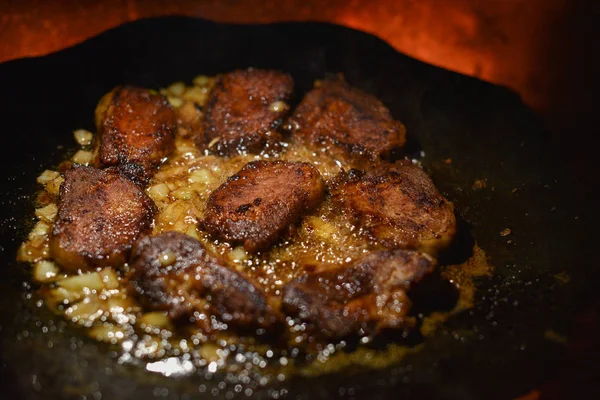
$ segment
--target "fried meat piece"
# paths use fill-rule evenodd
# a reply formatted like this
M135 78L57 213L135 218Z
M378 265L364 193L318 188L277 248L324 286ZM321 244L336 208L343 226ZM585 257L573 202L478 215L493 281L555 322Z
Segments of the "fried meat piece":
M210 149L221 155L228 155L245 152L258 153L264 148L274 146L280 141L281 136L276 130L282 119L286 115L287 107L285 103L291 96L294 84L292 77L280 71L249 69L247 70L237 70L220 76L211 92L206 108L203 124L203 134L198 137L198 144L202 147L210 144Z
M331 269L326 269L302 276L284 286L282 308L288 314L307 324L311 333L328 338L340 338L352 335L375 334L383 329L399 329L412 327L415 323L414 319L407 315L411 305L406 292L410 287L432 271L437 263L428 255L411 251L396 249L378 251L368 254L350 265Z
M198 240L182 233L171 231L153 237L145 236L136 243L131 259L132 274L130 278L130 286L152 309L167 310L171 318L176 318L196 312L210 317L215 316L222 322L244 328L261 328L268 329L276 327L282 320L277 311L270 306L264 293L250 280L234 269L227 266L224 261L208 253ZM213 329L208 325L207 330Z
M103 266L117 266L125 262L133 243L140 234L151 229L156 208L152 200L138 187L113 168L101 170L84 166L77 166L66 171L59 195L57 215L50 240L51 255L60 265L71 270L86 269Z
M271 245L307 212L319 203L324 193L324 183L318 170L309 163L278 161L255 161L247 164L210 195L205 216L199 226L223 240L235 243L243 243L245 250L252 252L263 251Z
M333 202L359 227L371 238L387 247L396 247L420 250L435 255L449 244L456 232L456 220L453 204L441 195L427 174L419 167L407 161L394 164L382 164L366 173L354 170L341 174L336 178L331 192Z
M325 148L333 156L340 154L372 161L389 156L392 151L401 147L405 141L405 129L402 123L393 119L388 109L377 98L349 85L345 81L338 79L329 79L322 82L305 95L303 99L290 118L288 125L292 131L293 138L315 148Z
M117 166L124 174L135 182L143 185L147 184L162 160L170 154L174 148L174 133L176 125L176 118L174 110L165 97L159 94L153 94L147 89L130 86L119 86L104 96L99 103L96 109L96 122L98 133L96 144L97 148L97 166Z

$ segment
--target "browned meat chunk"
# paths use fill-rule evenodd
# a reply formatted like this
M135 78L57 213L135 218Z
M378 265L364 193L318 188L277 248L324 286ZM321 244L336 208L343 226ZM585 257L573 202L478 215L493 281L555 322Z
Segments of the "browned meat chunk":
M273 328L280 324L281 320L279 313L270 306L264 293L251 281L235 270L226 266L225 262L209 254L198 240L184 234L172 231L163 233L155 237L147 236L138 241L132 254L131 263L132 270L131 281L132 288L154 309L167 310L173 319L185 315L195 315L197 323L210 332L220 323L246 328ZM219 318L215 322L212 317Z
M389 155L393 150L401 147L405 141L405 128L400 122L393 119L388 110L378 99L356 88L352 87L342 80L325 80L305 95L302 101L295 111L289 122L295 139L317 148L326 148L331 155L335 156L339 154L353 156L370 160L376 160Z
M271 245L307 212L319 203L324 193L324 183L318 170L310 164L299 162L271 161L255 161L247 164L237 173L231 177L211 194L208 201L205 217L200 224L202 228L227 241L238 243L242 242L246 250L252 252L263 251Z
M51 255L61 265L72 270L88 269L100 266L118 266L125 262L133 243L141 233L151 229L156 208L151 199L140 189L113 168L103 170L82 166L77 166L65 172L59 195L58 211L50 241Z
M373 334L383 329L394 329L409 328L415 325L414 319L407 315L411 305L406 293L411 286L433 270L435 266L435 260L426 254L396 249L389 251L378 251L367 255L348 266L334 269L327 269L303 276L285 285L283 295L283 309L288 314L307 324L311 333L330 338L361 334Z
M176 123L175 112L164 96L157 94L152 94L149 90L130 86L119 86L102 98L96 109L96 121L98 132L97 148L98 166L117 166L127 176L136 182L145 185L153 175L162 160L170 154L174 147L174 134Z
M394 164L383 164L366 173L353 170L347 173L343 173L337 178L332 190L332 199L350 219L372 238L388 247L397 247L422 250L434 255L449 244L456 231L456 221L453 204L441 195L427 174L419 167L407 162Z
M209 145L211 149L222 155L227 155L245 152L258 153L264 148L275 146L282 138L276 130L282 119L286 115L287 107L285 103L291 96L293 89L293 80L291 76L278 71L249 69L239 70L220 76L211 92L207 105L203 125L204 135L198 138L198 144L202 147Z

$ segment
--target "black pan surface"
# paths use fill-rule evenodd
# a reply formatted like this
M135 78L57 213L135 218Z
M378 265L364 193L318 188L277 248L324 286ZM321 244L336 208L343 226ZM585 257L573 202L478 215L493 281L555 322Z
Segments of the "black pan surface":
M256 26L218 24L196 19L173 17L139 21L113 29L74 47L43 57L18 60L0 64L0 86L4 92L1 124L4 143L1 147L4 183L1 189L2 266L0 270L1 398L18 399L169 399L254 397L261 398L370 398L509 399L527 392L555 375L564 359L564 344L552 334L567 335L575 312L585 302L597 275L590 242L592 221L590 202L574 171L565 166L567 158L582 155L563 154L542 122L509 90L416 61L393 50L387 43L367 34L330 24L292 23ZM453 317L425 342L423 350L404 359L400 364L382 370L345 372L317 378L294 378L266 388L239 389L217 377L196 376L169 378L117 362L113 348L81 337L77 330L52 316L27 293L28 267L14 261L17 248L33 221L33 205L29 198L36 191L35 178L42 171L60 161L75 145L71 132L79 127L93 130L93 110L99 98L117 84L130 83L157 88L178 80L189 81L198 74L212 74L249 66L280 69L293 74L299 95L311 86L313 79L341 71L350 83L378 96L407 127L410 152L425 151L424 166L442 192L454 202L470 236L485 250L495 268L493 277L482 279L476 295L476 308ZM487 187L474 191L473 182L486 179ZM507 227L512 235L499 235Z

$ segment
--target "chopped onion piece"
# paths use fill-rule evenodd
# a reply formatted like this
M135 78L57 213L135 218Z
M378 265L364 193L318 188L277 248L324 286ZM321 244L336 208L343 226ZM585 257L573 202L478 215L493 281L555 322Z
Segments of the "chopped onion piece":
M30 233L28 237L31 240L38 236L43 236L47 235L50 231L50 225L43 221L39 221L34 227Z
M92 298L89 297L80 302L72 305L65 311L65 315L70 318L74 322L86 326L91 326L92 323L106 312L104 308L105 304L96 297Z
M248 259L248 254L244 249L242 246L238 246L231 250L228 256L234 262L239 262Z
M185 201L175 201L165 208L165 210L160 214L160 218L172 223L175 221L179 221L184 219L188 212L188 208Z
M163 183L162 183L152 186L148 189L148 193L151 198L156 201L159 200L165 199L168 195L170 191L168 186Z
M56 171L50 170L45 170L38 176L37 181L37 182L41 184L45 184L51 181L60 176L60 173Z
M177 231L183 233L187 232L188 228L188 224L180 220L176 220L172 226L172 230Z
M169 250L162 252L159 256L159 260L162 266L164 267L168 266L172 264L177 260L177 256L176 255L173 251Z
M88 332L91 337L97 340L115 344L123 340L125 336L124 330L119 327L109 323L104 323L101 325L92 327Z
M336 229L334 225L330 223L324 221L318 217L311 217L306 220L312 226L314 234L321 239L328 240L335 239Z
M199 239L199 236L195 227L195 226L192 225L187 229L186 234L196 239Z
M57 195L59 194L60 187L64 179L61 175L51 181L46 183L45 188L50 194Z
M171 105L176 108L180 107L183 105L183 101L181 98L169 96L170 97L167 97L168 100Z
M182 95L184 92L185 88L185 84L182 82L176 82L172 84L166 89L171 93L171 94L178 97Z
M183 200L190 200L192 196L192 192L189 188L185 187L183 187L175 190L170 193L171 195L172 196L178 199Z
M219 351L220 349L216 344L208 342L206 343L205 343L199 348L199 352L202 358L210 362L214 362L218 361L221 357L219 355Z
M205 75L199 75L193 79L193 84L197 86L209 86L211 81L209 77Z
M45 282L54 280L57 276L59 272L58 268L54 262L46 260L36 262L34 269L34 273L33 275L35 280L39 282Z
M18 250L17 255L17 260L23 262L36 262L42 260L48 256L49 249L46 238L45 236L37 236L32 242L32 240L22 243ZM38 239L41 239L41 243L38 243Z
M279 113L287 110L288 109L288 105L285 102L281 101L276 101L270 104L270 109L272 112Z
M81 164L86 166L92 161L93 157L94 156L92 152L83 150L79 150L73 156L71 160L75 163Z
M135 312L139 310L139 306L134 302L132 298L126 296L121 293L117 295L110 296L107 300L107 308L110 312L114 314Z
M104 285L104 288L109 290L118 289L119 287L119 281L118 277L116 273L113 269L109 268L105 268L99 272L101 278Z
M177 138L175 142L176 150L180 153L185 154L189 157L194 157L197 152L197 149L195 145L190 141Z
M149 333L157 329L159 330L164 329L170 328L170 321L168 317L166 312L156 311L143 314L138 320L141 329Z
M191 183L200 183L198 182L210 184L210 182L214 179L211 171L206 169L198 169L191 172L188 178L188 182Z
M199 105L204 105L206 102L208 98L208 94L201 88L197 87L192 87L194 88L189 89L183 94L182 99L190 101Z
M57 212L57 208L56 204L52 203L44 207L36 209L35 211L35 215L41 220L45 220L51 222L55 219Z
M81 298L81 294L74 292L68 290L62 287L57 287L50 290L51 299L57 303L73 303Z
M63 288L72 292L79 293L84 293L86 289L91 290L95 290L99 291L105 287L102 276L97 272L87 273L68 277L62 280L58 281L59 286Z
M93 139L93 134L90 132L86 130L82 129L77 129L79 130L74 131L74 137L78 144L85 146L91 144Z

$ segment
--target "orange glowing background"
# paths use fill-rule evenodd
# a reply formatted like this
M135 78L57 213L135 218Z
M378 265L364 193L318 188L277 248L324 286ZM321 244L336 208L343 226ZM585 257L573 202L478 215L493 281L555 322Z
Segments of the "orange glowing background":
M348 0L313 1L309 0L107 0L89 0L84 2L31 0L0 3L0 61L43 54L77 43L106 29L140 18L164 15L196 16L217 21L243 23L266 23L276 21L322 21L336 23L375 34L403 53L429 63L509 87L519 93L527 104L538 110L559 109L563 93L570 85L560 80L565 74L569 32L565 17L570 13L573 1L561 0L392 0L388 1Z

